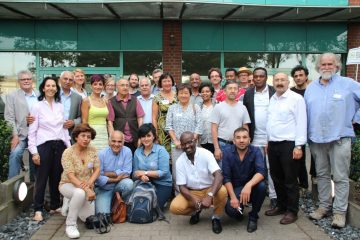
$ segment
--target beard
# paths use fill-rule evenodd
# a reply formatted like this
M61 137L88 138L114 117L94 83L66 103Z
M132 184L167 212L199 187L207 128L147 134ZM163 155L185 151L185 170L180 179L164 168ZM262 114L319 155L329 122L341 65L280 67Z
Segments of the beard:
M327 70L321 70L320 73L322 79L328 80L337 72L334 70L329 70L331 71Z

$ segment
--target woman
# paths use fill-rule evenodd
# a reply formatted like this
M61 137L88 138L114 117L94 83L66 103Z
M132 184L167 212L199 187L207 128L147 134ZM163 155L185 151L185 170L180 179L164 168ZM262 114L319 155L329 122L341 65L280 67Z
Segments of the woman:
M107 106L107 101L100 97L100 95L104 88L104 79L102 75L91 75L91 84L92 92L90 96L84 99L81 106L82 118L82 123L87 123L93 128L94 128L97 133L97 137L91 142L98 150L100 150L108 146L108 134L106 120L109 112Z
M165 132L166 119L167 111L171 105L177 102L176 93L172 89L175 83L173 76L169 73L163 73L160 77L158 84L159 88L162 90L155 96L153 100L152 111L152 122L157 132L158 141L160 145L163 145L170 155L171 149L171 140L166 131Z
M200 85L199 91L203 100L203 102L201 106L201 112L202 130L202 134L200 140L201 146L206 149L213 153L214 153L214 147L212 139L211 130L211 124L210 119L212 112L214 108L214 103L212 100L214 93L215 92L213 87L209 84L205 83Z
M66 233L69 238L79 238L80 234L77 228L76 222L78 217L83 221L85 221L87 217L94 214L95 210L94 204L90 204L95 198L95 194L93 190L95 180L97 179L100 173L100 165L96 149L88 144L94 139L96 134L95 130L87 124L83 123L76 126L72 132L72 136L75 141L74 145L64 151L61 161L64 171L61 177L61 181L59 185L59 189L64 198L69 199L67 216L66 221Z
M83 99L87 97L87 92L85 88L85 73L83 70L79 69L76 69L73 71L74 75L74 84L72 90L80 95Z
M40 94L38 98L39 102L35 103L31 110L31 114L35 119L33 123L29 126L28 141L28 149L32 155L32 159L35 165L36 171L36 178L34 202L34 206L35 214L33 219L36 221L43 221L42 212L44 204L44 195L47 182L49 181L50 201L50 213L60 212L60 195L58 187L63 169L61 165L61 157L64 150L71 145L68 130L63 127L65 121L64 116L64 108L60 101L60 88L56 79L47 76L39 86Z
M142 125L139 129L138 134L140 140L141 146L136 150L134 154L133 167L133 175L134 179L139 179L144 182L151 182L155 187L159 206L162 210L165 204L171 196L172 188L172 179L171 174L169 168L169 155L165 148L158 144L154 143L156 139L156 129L151 123L147 123Z
M110 99L116 95L116 90L115 92L116 85L115 80L114 78L110 76L105 81L105 86L104 90L102 94L102 96L105 100L109 100Z
M202 132L201 117L201 110L199 106L191 103L190 98L192 93L191 90L191 86L188 84L179 84L177 87L177 97L179 102L169 107L166 118L166 128L165 128L168 132L172 142L171 154L172 164L172 172L175 182L176 170L176 161L177 159L183 151L181 150L180 137L183 132L188 131L193 132L197 142L199 136Z

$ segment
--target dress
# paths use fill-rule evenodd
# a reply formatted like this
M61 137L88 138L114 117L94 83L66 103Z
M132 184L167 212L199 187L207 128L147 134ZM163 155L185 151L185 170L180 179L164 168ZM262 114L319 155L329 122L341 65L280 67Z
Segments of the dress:
M158 136L159 144L165 147L165 148L170 155L171 151L171 139L170 137L165 130L166 122L166 118L167 112L169 108L172 104L177 103L177 99L175 96L173 101L171 102L167 99L160 94L162 93L158 93L154 98L154 102L158 105L158 118L157 122L158 126L157 132L158 130Z
M109 112L107 106L102 107L98 107L94 106L91 102L91 98L89 97L90 106L89 110L88 119L88 123L91 127L95 129L96 133L96 136L94 140L92 140L92 145L95 146L98 151L102 150L103 149L108 146L108 135L106 121Z

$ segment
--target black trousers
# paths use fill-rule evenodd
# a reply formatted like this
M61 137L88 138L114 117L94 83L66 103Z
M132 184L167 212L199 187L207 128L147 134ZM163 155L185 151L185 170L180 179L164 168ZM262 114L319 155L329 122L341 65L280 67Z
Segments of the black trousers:
M298 170L299 160L293 160L293 150L295 146L295 141L290 141L272 142L270 141L268 145L268 155L270 167L270 172L274 185L277 196L277 207L297 214L299 207L299 189L297 176Z
M130 148L131 151L133 156L134 156L134 153L137 148L135 144L133 143L135 142L124 142L124 144L125 146Z
M213 153L214 153L214 145L211 143L207 143L205 144L201 144L202 147L208 150Z
M61 176L63 169L61 162L62 154L66 147L63 141L59 140L51 140L53 141L48 141L42 144L37 147L40 158L40 165L35 165L36 171L35 193L34 200L34 211L42 211L44 204L44 198L47 181L49 180L50 204L50 209L54 210L60 207L60 193L58 189Z
M298 177L299 187L307 189L309 187L308 180L308 175L306 167L306 149L304 144L302 147L302 151L303 153L302 158L298 160L299 162L298 173Z

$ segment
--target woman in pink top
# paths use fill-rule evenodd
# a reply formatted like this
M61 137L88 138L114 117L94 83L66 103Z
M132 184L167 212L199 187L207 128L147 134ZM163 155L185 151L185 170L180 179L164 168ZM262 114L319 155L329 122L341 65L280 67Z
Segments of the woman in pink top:
M50 213L60 212L60 194L58 188L63 168L61 164L61 159L63 151L71 145L68 130L63 127L64 121L64 108L60 101L60 88L56 79L47 76L39 86L40 95L38 98L39 102L34 105L31 111L31 115L35 118L34 122L29 126L28 141L28 149L32 155L32 159L36 168L36 178L34 202L35 215L33 219L36 221L43 221L42 212L44 204L44 195L47 182L49 179L50 203Z

